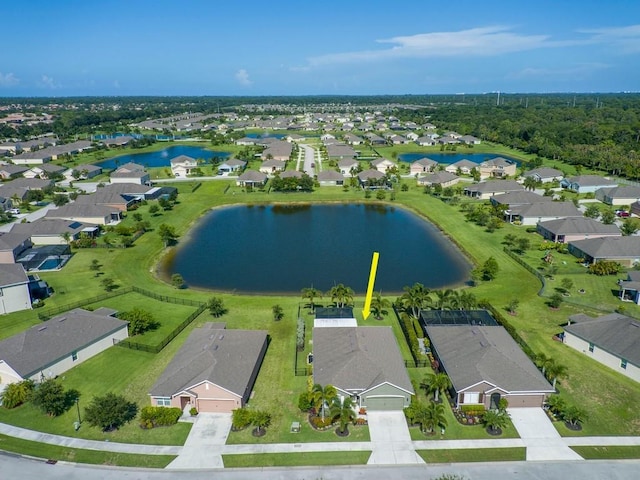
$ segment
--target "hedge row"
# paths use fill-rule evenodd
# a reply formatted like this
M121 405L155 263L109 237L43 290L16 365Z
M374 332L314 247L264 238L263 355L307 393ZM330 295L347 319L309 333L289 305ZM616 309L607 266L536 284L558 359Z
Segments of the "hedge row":
M416 361L421 358L421 353L418 338L415 331L413 319L408 315L403 312L399 314L399 322L404 333L407 342L410 348L414 361Z
M140 425L142 428L149 429L161 426L169 426L177 423L182 414L181 408L170 407L147 406L142 408L140 415Z

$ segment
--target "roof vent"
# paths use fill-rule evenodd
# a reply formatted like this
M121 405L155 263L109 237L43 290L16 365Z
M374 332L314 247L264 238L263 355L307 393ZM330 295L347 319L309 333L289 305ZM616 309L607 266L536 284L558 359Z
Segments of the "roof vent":
M224 335L220 335L219 338L221 341L224 337Z
M47 327L45 326L43 326L39 328L38 331L42 331L46 329Z
M486 348L488 345L488 343L484 341L481 340L480 343L481 346Z
M60 322L62 322L66 320L66 317L62 317L57 320Z
M638 327L640 327L640 324L636 323L638 322L632 321L631 324L631 326Z
M213 350L216 351L219 347L218 343L217 345L216 343L213 347Z

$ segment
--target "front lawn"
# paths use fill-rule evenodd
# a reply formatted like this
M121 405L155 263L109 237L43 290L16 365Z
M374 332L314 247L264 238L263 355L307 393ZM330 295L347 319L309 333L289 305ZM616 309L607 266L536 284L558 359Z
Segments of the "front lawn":
M222 455L225 468L248 468L265 467L288 466L321 466L326 465L330 466L349 465L366 465L372 451L342 451L340 452L317 452L295 453L253 454Z
M640 446L575 446L569 447L586 460L607 459L636 459L640 458Z
M509 447L507 448L484 448L462 449L417 450L416 452L427 463L452 463L475 462L519 461L526 461L526 447Z

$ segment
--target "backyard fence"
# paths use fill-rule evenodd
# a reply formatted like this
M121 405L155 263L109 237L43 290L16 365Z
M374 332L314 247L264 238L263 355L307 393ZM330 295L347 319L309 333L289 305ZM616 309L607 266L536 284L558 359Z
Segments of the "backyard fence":
M538 278L541 283L541 287L538 292L538 296L543 296L545 291L546 286L546 282L544 276L538 271L527 263L521 258L516 254L510 250L505 246L504 252L526 269Z

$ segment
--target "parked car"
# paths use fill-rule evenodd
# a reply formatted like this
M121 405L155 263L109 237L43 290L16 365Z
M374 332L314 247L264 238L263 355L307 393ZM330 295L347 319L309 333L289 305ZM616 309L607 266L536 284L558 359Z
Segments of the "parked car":
M622 217L627 218L625 217L630 217L630 213L628 211L622 210L618 210L617 209L616 214L618 217Z
M8 211L8 212L13 215L15 215L20 214L20 210L17 208L13 208Z

